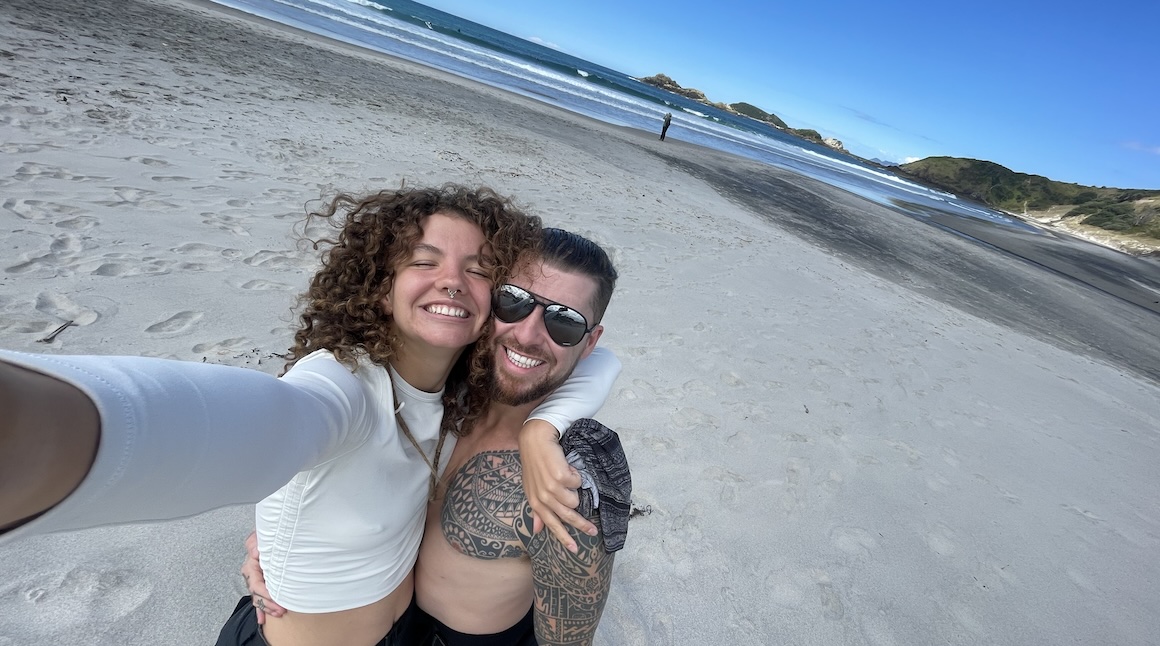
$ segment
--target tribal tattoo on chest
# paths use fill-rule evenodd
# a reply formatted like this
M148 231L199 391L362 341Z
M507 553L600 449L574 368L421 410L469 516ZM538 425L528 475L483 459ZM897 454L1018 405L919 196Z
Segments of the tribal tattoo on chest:
M523 490L522 471L517 450L482 452L469 459L456 473L450 483L441 509L441 527L446 539L456 550L478 559L521 558L527 555L526 546L531 537L531 511Z
M462 553L478 559L530 558L534 586L535 632L541 644L589 646L607 600L614 556L604 548L603 538L572 532L580 550L573 555L545 530L533 536L531 509L524 492L518 450L480 452L470 458L453 476L441 507L441 529L448 543Z

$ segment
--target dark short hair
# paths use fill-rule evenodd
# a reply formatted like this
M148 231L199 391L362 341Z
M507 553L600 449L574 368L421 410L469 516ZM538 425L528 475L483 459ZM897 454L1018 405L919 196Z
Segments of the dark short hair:
M557 228L544 228L542 244L538 250L539 258L545 263L559 269L587 275L596 281L597 289L591 304L596 318L590 325L596 325L602 319L614 291L618 274L605 250L599 245L577 234Z

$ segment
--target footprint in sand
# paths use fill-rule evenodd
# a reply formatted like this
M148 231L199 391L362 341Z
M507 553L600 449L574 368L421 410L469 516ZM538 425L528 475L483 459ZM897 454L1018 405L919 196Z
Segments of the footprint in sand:
M969 607L960 603L952 603L949 609L951 616L956 620L958 624L971 633L975 635L982 635L984 632L984 626L977 618L973 610Z
M808 492L806 490L810 484L811 468L809 460L800 458L790 458L786 463L785 467L784 490L780 498L781 508L787 512L792 512L802 507L802 502L807 499Z
M275 269L299 269L307 266L303 260L287 254L267 250L263 250L243 260L246 265Z
M37 311L57 318L62 321L73 320L73 325L82 326L90 325L99 319L99 313L75 302L66 296L50 292L41 292L37 297L35 307Z
M150 200L154 196L159 194L156 192L132 187L118 186L114 188L114 194L117 199L100 201L94 202L99 205L112 207L130 205L139 205Z
M940 474L936 474L933 476L925 478L925 483L928 489L936 492L941 491L951 484L949 480Z
M731 387L742 387L746 385L746 381L741 376L734 372L730 371L722 374L720 378L723 383Z
M224 170L218 179L226 180L247 181L262 177L262 175L250 171L232 170Z
M248 281L239 287L244 290L267 291L286 291L294 289L290 285L261 279Z
M1061 507L1066 510L1084 519L1093 524L1101 524L1105 520L1090 511L1074 505L1066 504L1062 504Z
M1012 492L1003 488L1003 487L996 485L996 490L1003 499L1012 504L1018 504L1022 502L1020 497Z
M928 547L937 554L944 556L950 556L955 554L957 550L957 546L954 540L954 531L944 524L940 523L934 529L926 533L924 540Z
M156 158L141 156L131 156L123 159L126 161L136 162L152 167L168 167L172 164L164 160Z
M254 345L253 341L246 337L236 337L213 343L201 343L193 346L192 351L199 354L213 354L222 355L235 353L252 349Z
M713 429L719 428L719 424L716 418L692 407L684 407L678 409L672 416L673 423L680 428L685 429L689 429L703 427L709 427Z
M0 332L4 333L21 334L41 334L48 333L60 325L43 321L31 321L20 318L11 318L0 316Z
M113 624L142 607L148 601L154 587L138 573L130 570L99 570L77 567L64 574L48 574L13 586L7 594L0 595L0 616L5 618L4 624L16 634L36 636L32 643L53 643L52 635L60 635L62 630ZM52 621L45 621L44 617L51 617Z
M908 465L913 468L919 468L919 464L923 457L922 453L905 442L897 440L885 440L886 444L897 451L905 455Z
M61 258L74 255L79 252L84 250L85 246L81 238L71 234L65 233L54 237L49 247L51 255L57 258Z
M100 258L78 265L77 270L83 270L95 264L98 265L89 272L93 276L116 277L125 277L129 276L166 274L170 272L170 262L155 259L149 260L135 259L125 254L107 254Z
M844 606L839 593L834 587L832 580L829 574L823 571L819 571L815 573L815 579L820 602L823 610L823 616L827 619L835 621L842 619L844 615Z
M67 233L53 237L49 247L49 252L39 256L29 257L23 262L5 268L5 273L20 274L41 270L45 270L49 276L55 276L60 274L62 269L76 269L73 265L67 262L73 258L91 244L86 245L83 239Z
M960 457L954 450L946 447L942 447L941 451L943 459L946 463L953 467L958 467L960 463Z
M29 143L10 143L0 144L0 154L23 154L40 152L45 146ZM5 121L3 117L0 117L0 125L4 125Z
M811 392L819 394L824 394L830 392L830 385L825 381L814 379L807 385L807 389Z
M661 453L675 449L678 445L674 440L668 437L652 435L645 435L639 437L639 443L657 453ZM626 432L626 436L630 436Z
M61 217L73 216L83 211L82 209L68 205L51 202L36 200L9 198L2 203L2 208L15 214L23 219L32 220L37 220Z
M241 224L242 219L235 217L210 212L201 213L203 217L203 223L213 226L221 230L229 232L239 236L250 236L249 230Z
M222 247L203 243L187 243L171 249L173 252L184 255L207 256L215 256L220 255L226 250Z
M63 229L77 231L86 231L96 227L100 224L100 219L93 217L83 215L56 222L54 226Z
M201 312L187 311L183 311L163 321L154 324L145 329L145 332L153 334L175 334L187 331L205 315Z
M804 602L806 595L804 590L794 582L780 573L769 575L765 580L765 585L767 592L767 598L775 604L785 608L800 608Z
M661 545L667 558L674 564L686 565L697 562L702 547L703 533L702 526L703 504L698 501L687 503L682 511L673 518L670 531L677 536L677 540L664 540Z
M831 531L829 536L832 544L844 553L864 558L869 557L877 545L876 541L868 531L862 528L854 527L836 527Z
M744 477L734 472L719 466L709 466L702 471L701 479L719 483L719 499L722 505L728 508L733 509L737 507L737 501L739 486L747 482Z
M88 181L108 181L112 178L94 176L76 175L65 169L60 167L30 162L26 162L13 173L13 178L22 181L30 181L43 178L83 182Z

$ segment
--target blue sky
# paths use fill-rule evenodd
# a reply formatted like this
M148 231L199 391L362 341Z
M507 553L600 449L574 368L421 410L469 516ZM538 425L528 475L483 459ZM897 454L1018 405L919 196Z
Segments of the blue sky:
M422 0L425 4L635 76L665 73L684 86L700 89L713 101L746 101L782 117L790 126L812 128L841 140L857 155L897 161L940 155L990 160L1014 170L1087 185L1160 189L1160 0L1086 2L1029 0L826 2L783 3L774 1L544 0Z

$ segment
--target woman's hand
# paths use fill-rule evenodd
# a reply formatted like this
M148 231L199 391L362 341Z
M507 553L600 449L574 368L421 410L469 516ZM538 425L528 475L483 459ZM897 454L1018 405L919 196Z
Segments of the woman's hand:
M534 516L533 532L537 532L545 526L569 551L576 553L578 549L564 522L591 536L597 535L597 527L574 510L580 502L576 490L581 484L580 474L569 465L558 442L559 433L549 422L533 418L524 424L519 436L520 457L523 471L523 486Z
M246 581L247 589L253 597L258 624L263 626L267 615L273 617L282 617L286 611L271 599L264 579L264 574L259 563L259 554L256 537L256 532L252 532L245 541L247 555L240 572Z

